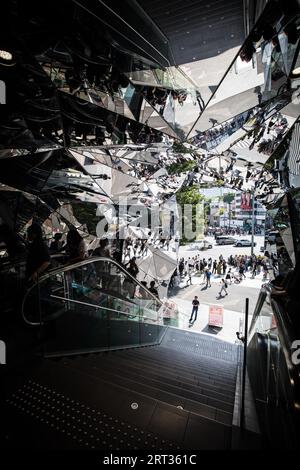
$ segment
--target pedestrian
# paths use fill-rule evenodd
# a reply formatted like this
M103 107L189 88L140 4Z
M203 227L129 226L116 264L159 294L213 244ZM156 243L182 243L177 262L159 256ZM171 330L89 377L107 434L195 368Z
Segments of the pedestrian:
M206 288L209 287L211 287L211 281L210 283L211 276L211 272L209 268L206 272Z
M220 298L221 297L223 290L225 293L225 295L228 295L228 293L226 289L227 289L228 285L226 281L225 281L223 277L220 283L221 288L219 294Z
M195 296L192 302L192 311L191 316L189 322L190 323L195 322L197 319L197 317L199 305L198 297L196 296ZM195 318L193 321L193 317L195 313Z
M187 285L188 285L189 282L191 286L192 284L192 270L190 266L188 266L187 275L188 277L186 286Z
M150 286L149 291L158 298L159 298L159 296L157 288L155 286L155 282L153 279L150 283Z
M230 282L231 285L232 283L232 277L231 268L230 268L225 277L225 281L226 283Z

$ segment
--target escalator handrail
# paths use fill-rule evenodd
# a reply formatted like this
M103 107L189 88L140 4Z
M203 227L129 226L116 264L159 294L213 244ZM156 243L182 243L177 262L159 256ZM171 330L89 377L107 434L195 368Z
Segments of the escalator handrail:
M276 321L277 336L281 345L286 362L290 385L294 391L294 395L295 397L299 396L300 390L300 369L299 365L295 365L291 360L291 347L292 343L296 338L291 327L291 322L289 317L282 305L275 299L270 296L270 306ZM253 316L251 327L253 330L252 335L249 335L249 339L248 343L249 345L255 332L254 327L257 320L260 314L261 308L262 305L257 307ZM269 297L273 289L271 284L267 284L262 287L260 292ZM270 330L264 332L266 333L269 339ZM296 408L299 413L299 406Z
M28 288L24 296L22 301L21 314L23 319L25 323L31 326L39 326L41 322L31 322L27 320L24 314L24 306L27 298L32 289L33 289L39 284L43 282L53 276L60 273L66 272L91 263L100 262L108 262L113 264L143 289L144 289L151 298L157 302L160 307L163 305L163 302L152 293L144 286L134 277L121 265L115 260L111 258L103 257L90 257L85 259L78 262L57 267L50 270L38 278L37 282Z
M255 307L252 318L251 323L249 330L249 342L250 340L252 335L251 334L252 331L259 316L261 311L261 309L267 296L267 291L266 286L263 286L260 291L259 294Z
M73 299L69 299L64 297L53 295L49 296L51 297L60 300L65 300L63 301L71 302L90 307L97 309L107 310L108 311L113 312L131 317L141 316L138 312L135 316L131 313L130 313L104 306L92 304L87 302L84 302ZM143 315L142 317L143 319L147 319L153 321L152 319ZM147 307L144 308L147 309Z

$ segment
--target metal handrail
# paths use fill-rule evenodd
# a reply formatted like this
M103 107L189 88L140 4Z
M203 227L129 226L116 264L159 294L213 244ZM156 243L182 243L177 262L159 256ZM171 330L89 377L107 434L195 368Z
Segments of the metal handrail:
M130 313L119 310L114 309L107 307L100 306L86 302L79 301L74 299L67 298L55 295L50 295L51 298L54 298L59 300L63 300L69 302L71 302L83 305L97 309L107 310L113 312L115 312L119 314L123 314L129 317L136 316L142 317L143 316L144 319L152 320L153 321L150 317L146 317L144 316L139 313L135 315L134 315Z
M284 359L285 357L286 370L288 378L288 384L292 391L293 396L297 401L297 407L295 402L295 410L298 414L299 412L298 398L300 389L300 366L291 362L291 346L294 339L296 339L295 334L292 328L292 321L287 311L276 298L271 298L272 290L272 284L266 284L261 291L265 293L265 301L269 297L271 311L272 310L276 323L277 349L277 355L276 359L277 363L277 375L279 368L280 353L279 344L282 349ZM274 328L265 329L264 333L268 340L266 389L266 400L256 400L264 403L267 405L269 401L270 371L270 333ZM249 337L249 342L251 341L255 332L254 327L260 315L262 305L256 307L251 326L252 333ZM277 405L279 400L278 377L276 377L276 398Z
M259 295L253 314L250 327L249 330L249 337L255 325L257 319L260 314L261 310L262 307L266 298L267 294L266 286L261 288Z
M24 305L27 298L32 289L42 282L48 279L57 274L64 273L69 271L92 263L101 262L108 262L114 265L133 281L137 285L147 292L147 294L161 306L163 305L163 302L159 299L144 286L134 277L122 266L115 260L111 258L101 257L91 257L78 262L54 268L38 278L37 282L30 286L24 296L22 301L21 312L22 317L25 323L31 326L39 326L41 323L31 322L27 320L24 314Z

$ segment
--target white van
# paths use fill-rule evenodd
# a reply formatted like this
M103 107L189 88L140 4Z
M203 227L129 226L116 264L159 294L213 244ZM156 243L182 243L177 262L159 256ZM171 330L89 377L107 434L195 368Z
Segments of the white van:
M236 239L232 238L234 237L226 236L217 236L216 240L216 244L219 245L235 244L236 243Z

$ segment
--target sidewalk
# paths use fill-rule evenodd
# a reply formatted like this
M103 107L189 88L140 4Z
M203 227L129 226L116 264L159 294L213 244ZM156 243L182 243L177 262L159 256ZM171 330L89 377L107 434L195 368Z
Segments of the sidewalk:
M243 279L240 283L236 283L232 282L233 283L228 285L240 285L246 287L251 287L255 288L260 289L263 283L268 282L268 280L263 279L263 275L262 272L254 278L252 278L252 272L246 272L246 279ZM206 279L205 281L202 273L201 277L194 272L192 275L192 285L197 285L206 286ZM215 283L219 284L222 278L225 278L226 274L224 275L211 275L211 284ZM184 277L178 286L180 291L180 289L190 285L187 281L188 281L188 276ZM234 273L235 275L239 275L235 272Z
M191 302L180 298L173 299L178 306L180 311L178 328L203 334L210 335L231 343L235 343L237 341L236 332L240 330L240 322L243 326L244 317L244 313L223 309L223 328L211 327L208 326L209 314L209 305L202 303L200 305L196 322L191 326L189 326L189 320L191 312ZM249 315L249 324L250 326L252 316Z

